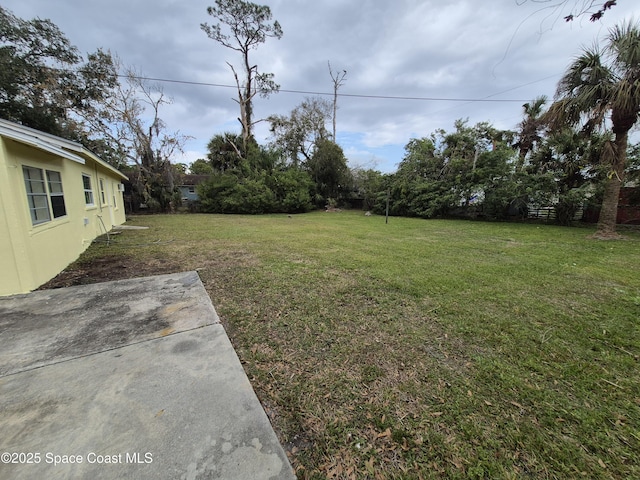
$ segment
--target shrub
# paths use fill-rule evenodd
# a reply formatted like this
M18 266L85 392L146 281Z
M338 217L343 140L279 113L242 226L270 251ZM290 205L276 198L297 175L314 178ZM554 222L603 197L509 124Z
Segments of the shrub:
M297 213L309 211L312 207L310 192L312 183L308 173L292 168L287 170L275 171L270 174L262 173L251 177L243 178L234 173L222 173L214 176L209 180L199 185L197 190L200 198L200 211L210 213L249 214L274 213Z
M267 181L275 195L276 199L276 209L278 212L291 213L301 213L309 211L313 208L310 192L313 187L313 182L307 173L296 168L290 168L286 170L274 171L271 175L267 177Z

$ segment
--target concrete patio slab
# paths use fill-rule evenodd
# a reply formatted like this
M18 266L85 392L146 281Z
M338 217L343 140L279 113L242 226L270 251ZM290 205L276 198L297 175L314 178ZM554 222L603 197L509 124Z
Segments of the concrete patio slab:
M31 294L0 298L0 450L0 479L67 478L134 479L292 479L296 477L195 271L185 273L36 292Z

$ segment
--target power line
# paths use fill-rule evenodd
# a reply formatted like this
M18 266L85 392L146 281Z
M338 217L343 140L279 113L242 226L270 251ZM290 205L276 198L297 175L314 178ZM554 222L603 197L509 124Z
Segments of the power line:
M554 74L546 77L523 84L489 95L483 99L488 99L492 97L506 93L527 86L531 85L553 78L557 77L562 74ZM450 111L453 110L472 102L467 102L462 105L455 106L449 107L431 112L428 112L432 115ZM529 103L531 99L524 101Z
M497 94L482 98L458 98L436 97L420 97L358 94L338 93L339 97L394 100L423 101L467 102L511 103L517 102L518 103L527 102L531 99L497 99L489 98ZM141 80L189 85L215 87L222 88L238 88L234 85L230 85L169 79L158 78L137 76L132 77ZM279 92L286 93L327 96L334 97L334 93L284 89L279 89ZM131 77L126 75L118 75L121 77Z

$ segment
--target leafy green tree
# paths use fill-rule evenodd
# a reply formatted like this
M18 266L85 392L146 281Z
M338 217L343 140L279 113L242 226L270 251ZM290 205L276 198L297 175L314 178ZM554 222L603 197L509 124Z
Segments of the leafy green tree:
M468 126L466 121L457 120L454 132L439 130L428 138L412 139L405 148L406 153L396 173L391 179L389 187L391 194L390 210L392 214L426 217L479 214L479 207L484 204L484 214L494 218L504 218L508 213L509 207L518 195L511 176L514 151L510 146L512 134L496 129L486 122L479 123L474 126Z
M218 134L214 135L207 145L208 151L207 158L214 172L231 173L241 177L250 177L256 173L264 171L268 172L272 170L279 160L280 156L279 152L270 149L259 145L252 137L245 148L239 135L227 132L228 133Z
M189 165L189 173L196 175L210 175L214 173L213 167L211 165L207 160L203 159L197 159Z
M593 184L598 178L598 162L601 150L606 140L603 136L593 135L586 137L583 133L570 128L566 128L561 131L553 132L542 140L530 158L530 163L527 168L529 186L535 186L530 189L532 200L541 205L554 205L556 212L556 222L565 225L570 225L577 212L582 208L593 189Z
M602 151L601 162L609 171L605 181L603 198L596 237L606 238L616 236L616 222L619 193L624 180L627 163L627 152L629 132L637 122L640 111L640 31L640 25L629 22L610 30L604 47L595 46L585 50L570 66L558 85L557 98L548 112L548 117L557 130L566 125L577 125L583 123L585 131L589 132L597 129L606 130L610 123L614 138Z
M77 49L51 21L42 19L22 20L0 5L0 117L20 123L43 131L87 144L92 133L91 125L98 121L102 103L112 95L117 83L117 72L111 55L101 50L88 54L86 63ZM115 153L115 147L102 145L110 149Z
M518 124L517 140L514 146L518 149L519 155L516 170L521 171L524 167L526 163L526 157L542 139L542 131L545 127L544 119L543 115L544 111L544 106L547 102L547 96L539 96L530 103L525 103L523 106L524 119Z
M237 176L226 173L216 173L209 180L199 184L196 188L201 205L201 211L211 213L236 213L228 211L228 204L226 199L233 196L239 180Z
M353 186L354 196L362 200L364 210L371 211L375 209L378 198L381 193L386 192L383 173L373 169L355 168L351 170L351 175L353 179Z
M398 168L397 172L391 177L389 188L391 194L390 211L392 215L429 217L438 216L447 212L455 202L450 183L447 179L447 171L448 167L442 155L435 148L435 133L431 138L411 139L405 147L405 155ZM381 205L379 196L376 210L379 214Z
M467 121L460 119L454 122L455 131L450 133L440 131L438 143L443 146L441 154L447 167L446 171L452 191L459 200L455 202L468 206L481 192L485 175L492 174L485 168L481 170L479 163L482 155L491 150L498 135L498 131L487 122L481 122L472 127L467 125Z
M240 177L231 173L215 173L211 179L200 184L197 188L201 202L202 211L214 213L252 214L271 213L300 213L312 209L310 191L313 184L307 173L295 168L286 168L269 173L262 172L249 177Z
M330 135L326 127L326 123L331 117L331 104L327 101L317 97L306 99L292 110L289 116L273 115L268 118L271 125L271 132L274 138L273 146L282 150L294 166L305 161L309 161L318 142L329 139Z
M231 134L215 135L209 145L209 162L202 162L211 168L211 160L215 161L216 168L212 168L213 172L212 178L200 185L198 189L202 211L216 213L248 213L252 214L277 212L296 213L307 211L311 208L311 191L314 186L308 173L297 167L289 166L280 163L280 152L260 146L254 142L250 142L248 151L238 156L228 141Z
M240 136L229 132L221 134L217 134L213 136L207 145L208 153L207 158L215 172L223 173L241 168L243 161L247 155Z
M640 142L629 146L627 157L628 157L628 161L627 178L632 182L640 183Z
M310 193L313 188L313 183L307 172L295 167L289 167L281 170L276 170L267 178L267 182L275 196L276 202L274 206L274 211L286 213L301 213L309 211L313 207Z
M262 172L268 175L272 173L276 168L280 168L282 165L282 156L280 151L276 149L273 149L268 146L259 145L255 141L250 143L247 158L248 168L253 172Z
M207 13L220 22L212 25L202 22L201 27L208 37L226 47L239 52L242 56L242 61L244 77L240 79L234 66L228 63L234 75L238 92L238 102L240 109L240 122L242 126L242 137L244 150L247 150L255 122L253 118L253 99L258 94L265 97L279 90L279 86L274 82L272 73L259 73L257 65L252 65L249 59L249 52L266 41L267 37L281 38L283 33L281 26L277 21L270 23L272 16L270 8L242 0L216 0L216 7L207 7Z
M317 142L312 157L305 164L305 166L315 184L316 192L316 204L323 204L331 199L339 202L346 199L351 185L351 178L346 158L341 147L331 140L325 139Z
M467 125L467 121L458 120L454 123L455 131L448 133L440 130L435 140L441 147L439 154L442 158L445 166L442 179L449 191L448 195L451 212L457 211L465 215L469 214L473 215L482 214L491 218L502 218L506 216L508 207L514 199L512 195L513 187L505 185L511 181L512 163L514 152L510 146L512 133L495 129L489 122L480 122L473 126ZM481 205L482 211L478 210Z
M523 190L516 175L514 177L513 161L516 152L505 142L497 142L491 149L480 154L477 162L474 179L475 183L475 190L481 197L482 215L488 219L503 220L513 217L520 218L526 216L526 204L523 200Z
M223 201L226 205L226 209L225 213L252 214L257 214L266 213L272 211L276 202L275 196L273 192L267 185L264 177L242 179L237 184L233 194L223 199Z

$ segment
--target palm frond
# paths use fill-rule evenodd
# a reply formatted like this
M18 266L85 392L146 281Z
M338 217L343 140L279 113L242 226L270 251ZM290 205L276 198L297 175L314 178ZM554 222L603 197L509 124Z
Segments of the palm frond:
M623 78L617 85L611 96L611 102L612 108L618 109L627 112L632 115L634 111L637 114L640 110L640 79L635 79Z
M611 96L612 120L614 124L614 129L622 132L629 129L637 122L640 111L640 24L633 20L629 21L610 29L606 51L613 69L617 71L617 82Z
M611 109L609 104L605 102L600 102L591 109L583 113L584 125L582 130L585 135L590 135L597 130L601 130L605 125L607 115Z
M556 97L563 97L568 96L581 97L585 100L604 93L608 86L614 83L615 75L613 71L603 61L603 54L596 44L589 49L585 49L582 54L575 59L568 68L558 85Z
M580 120L580 113L576 111L574 105L569 98L564 98L553 102L549 108L544 114L542 118L543 122L548 125L550 129L554 131L563 129L567 125L574 125Z
M632 19L627 22L616 26L611 29L607 38L608 42L606 48L606 52L611 59L612 63L617 69L626 73L631 73L637 78L640 74L640 24Z
M537 96L531 103L525 103L523 106L524 114L529 117L533 119L537 119L541 115L544 105L547 103L548 99L545 95Z
M548 113L552 125L559 126L563 123L574 125L584 121L586 130L592 131L603 124L605 115L609 107L616 80L615 74L603 60L603 51L595 44L590 48L586 48L571 64L559 82L556 94L556 101Z
M545 116L551 126L557 128L564 126L582 124L584 133L590 133L608 126L615 134L626 134L640 118L640 23L629 21L610 30L606 43L602 48L597 44L585 49L570 65L558 84L555 101Z
M602 165L610 169L614 162L617 157L617 154L615 144L611 139L607 139L603 145L601 154L600 159Z

